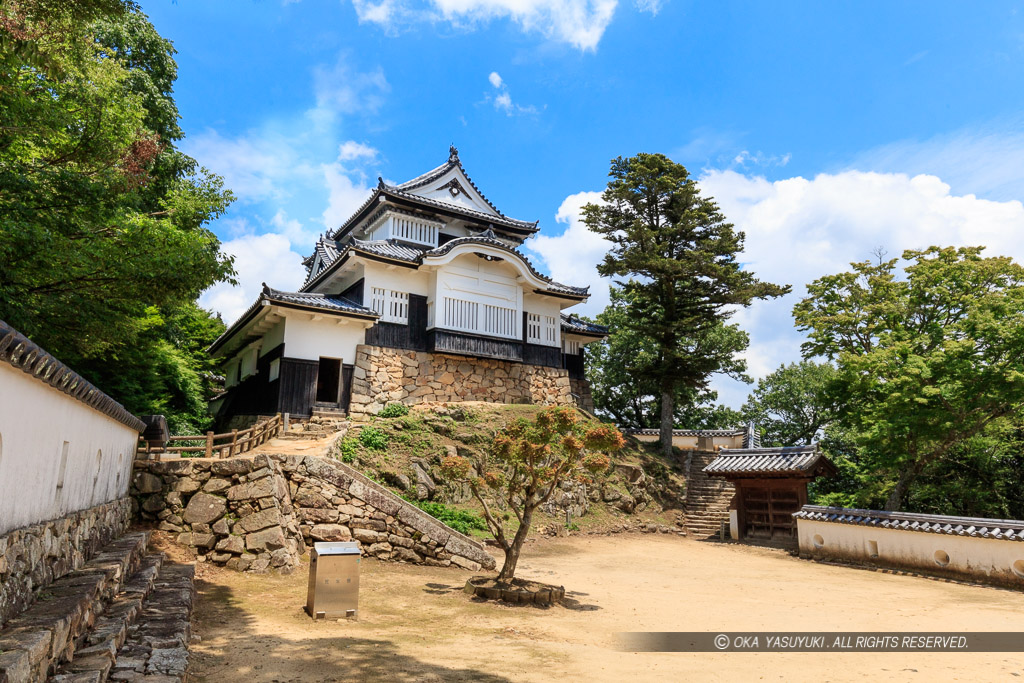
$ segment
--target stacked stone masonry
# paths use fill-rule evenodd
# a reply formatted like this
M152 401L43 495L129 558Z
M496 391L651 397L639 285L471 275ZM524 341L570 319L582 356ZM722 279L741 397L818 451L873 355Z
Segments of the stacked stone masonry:
M40 590L60 578L80 568L101 548L122 534L128 526L131 513L131 499L127 497L70 514L58 519L18 529L0 537L0 626L4 625L10 618L26 609Z
M359 344L354 363L350 412L355 415L376 414L389 403L397 402L409 405L434 402L480 401L498 403L529 403L543 405L574 405L573 388L567 370L563 369L490 359L470 358L455 355L408 351Z
M146 550L147 538L145 533L129 533L107 545L90 560L49 585L37 595L37 601L24 611L10 619L0 633L0 680L15 683L44 681L61 666L77 661L79 665L103 651L116 649L109 645L94 649L87 637L103 624L104 615L110 614L116 597L122 595L128 579L135 571Z
M457 532L342 463L317 456L261 454L250 458L242 457L223 460L191 459L136 462L131 491L142 519L158 523L158 528L174 533L180 543L194 547L206 560L240 571L292 570L307 547L318 541L359 541L365 554L381 559L444 566L454 565L473 570L495 567L494 561L479 543Z

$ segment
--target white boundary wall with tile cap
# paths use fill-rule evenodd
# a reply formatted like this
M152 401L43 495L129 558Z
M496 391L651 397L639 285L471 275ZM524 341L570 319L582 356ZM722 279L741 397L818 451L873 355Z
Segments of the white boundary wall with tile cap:
M0 362L0 535L18 528L57 518L126 496L139 432L125 424L9 364ZM65 442L67 442L67 457L63 473L61 467ZM63 486L57 487L63 474Z
M801 518L797 512L797 522L800 556L809 559L846 562L926 573L996 584L1024 589L1024 541L966 534L920 531L867 524L847 523ZM999 520L992 520L991 528L999 528Z

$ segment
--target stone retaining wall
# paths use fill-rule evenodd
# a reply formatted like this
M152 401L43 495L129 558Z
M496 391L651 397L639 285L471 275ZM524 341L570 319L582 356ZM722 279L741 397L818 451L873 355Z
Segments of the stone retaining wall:
M34 594L57 579L79 568L100 549L124 533L128 526L131 515L131 498L125 497L107 503L73 513L61 518L14 530L0 537L0 627L13 616L25 610L34 601Z
M382 559L440 566L455 565L474 570L496 566L481 544L459 533L340 462L318 456L260 455L251 458L166 460L162 462L136 461L131 491L138 501L141 518L159 522L159 529L177 533L179 542L196 548L203 558L236 570L264 571L271 567L289 572L298 562L298 558L314 541L360 541L364 554Z
M590 384L588 380L584 379L570 379L570 386L572 394L576 396L577 405L584 410L595 413L595 405Z
M351 414L377 414L388 402L399 402L408 405L431 402L481 401L499 403L529 403L547 405L573 405L571 382L565 369L496 360L359 345L356 349L350 407Z

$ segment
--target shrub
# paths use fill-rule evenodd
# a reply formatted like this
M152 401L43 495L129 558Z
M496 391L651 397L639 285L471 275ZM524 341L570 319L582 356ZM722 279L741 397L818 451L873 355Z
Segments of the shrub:
M338 457L342 462L351 463L355 460L358 453L359 441L353 437L346 437L340 441L337 447L337 453Z
M406 499L428 514L460 533L469 534L472 529L487 531L487 525L483 518L466 511L451 507L439 502L423 501L415 501Z
M362 429L359 434L359 442L365 447L374 450L383 450L387 448L389 439L387 434L383 430L371 426L367 426Z
M378 414L379 417L384 418L389 418L402 417L408 415L410 409L405 404L399 403L388 403Z

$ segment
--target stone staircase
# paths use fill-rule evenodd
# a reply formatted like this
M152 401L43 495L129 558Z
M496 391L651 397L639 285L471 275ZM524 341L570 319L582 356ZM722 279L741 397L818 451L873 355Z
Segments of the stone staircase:
M729 522L729 506L736 489L732 484L722 479L709 477L703 473L703 468L717 457L717 453L706 451L694 451L689 456L687 479L687 510L685 520L687 535L692 538L700 540L711 538L718 538L721 522Z
M336 420L347 420L347 412L335 404L314 403L312 410L312 416L318 416L325 419Z
M52 681L66 683L101 683L106 680L167 682L184 680L188 653L189 626L193 596L193 566L169 564L161 553L148 552L148 533L127 533L102 549L92 559L38 591L36 602L6 623L0 633L0 683L14 683Z

